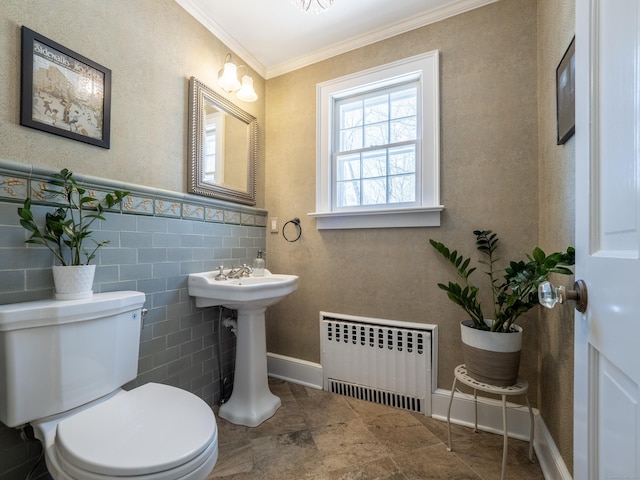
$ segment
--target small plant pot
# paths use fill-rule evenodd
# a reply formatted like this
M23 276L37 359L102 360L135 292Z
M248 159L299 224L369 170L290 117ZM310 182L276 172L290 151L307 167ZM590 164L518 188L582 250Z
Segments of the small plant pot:
M72 300L90 298L93 294L92 287L95 274L95 265L79 265L75 266L53 266L53 272L55 291L55 300Z
M511 386L517 382L519 368L522 339L522 328L518 326L512 326L513 331L508 333L486 331L472 328L473 322L470 320L461 321L461 337L463 345L463 355L468 375L481 382L497 386Z

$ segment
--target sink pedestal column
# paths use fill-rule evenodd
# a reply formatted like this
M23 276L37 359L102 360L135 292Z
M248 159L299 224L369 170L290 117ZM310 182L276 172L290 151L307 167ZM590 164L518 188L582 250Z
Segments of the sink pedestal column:
M268 386L266 347L265 312L267 307L252 309L239 309L237 323L237 338L235 371L233 392L229 400L220 407L219 416L235 424L245 425L251 427L256 427L275 414L281 404L281 399L272 394Z

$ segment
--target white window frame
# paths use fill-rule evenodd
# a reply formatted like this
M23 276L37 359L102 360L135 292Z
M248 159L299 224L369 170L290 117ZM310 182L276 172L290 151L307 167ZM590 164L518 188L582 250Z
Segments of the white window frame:
M217 110L216 112L205 115L205 150L204 154L205 158L204 165L204 174L206 179L208 173L206 170L208 151L207 153L207 135L211 130L215 131L216 138L215 142L216 146L214 154L215 156L215 172L214 176L215 180L211 183L220 184L224 184L224 162L222 161L225 149L225 113Z
M440 212L445 208L439 202L440 125L439 88L439 51L429 52L318 84L317 91L316 199L316 211L307 215L316 218L317 229L384 228L440 226ZM333 209L332 204L332 190L335 185L332 163L332 124L334 120L334 105L336 99L393 85L409 80L419 80L418 98L421 103L421 118L418 123L421 127L419 133L422 146L417 170L421 172L418 188L419 206L396 208L385 206L381 208L362 207Z

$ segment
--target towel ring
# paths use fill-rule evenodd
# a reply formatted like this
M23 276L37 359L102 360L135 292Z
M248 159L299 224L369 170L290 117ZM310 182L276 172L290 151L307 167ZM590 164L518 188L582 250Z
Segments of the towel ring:
M282 234L285 239L286 240L292 243L300 239L302 232L300 221L300 219L296 217L291 220L287 221L283 226L282 230ZM292 239L288 238L285 232L285 230L288 224L294 224L296 227L297 231L297 235L296 237Z

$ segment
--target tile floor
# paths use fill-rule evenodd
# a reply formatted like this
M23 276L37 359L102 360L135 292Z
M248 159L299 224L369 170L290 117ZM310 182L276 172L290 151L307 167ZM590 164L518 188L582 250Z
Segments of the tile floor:
M270 379L271 391L282 399L282 406L274 417L255 428L234 425L218 417L219 439L219 459L209 479L242 480L339 480L422 480L426 479L471 480L500 480L503 440L501 436L483 432L475 433L467 427L452 426L454 452L446 451L447 432L446 423L421 415L276 380ZM525 480L538 480L544 478L537 463L531 463L528 458L528 443L510 438L506 478Z

